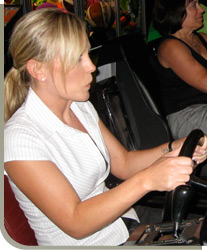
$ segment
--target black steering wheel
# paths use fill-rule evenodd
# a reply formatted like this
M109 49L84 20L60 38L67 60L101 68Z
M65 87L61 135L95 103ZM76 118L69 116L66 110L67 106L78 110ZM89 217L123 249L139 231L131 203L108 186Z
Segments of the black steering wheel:
M184 143L179 154L179 156L184 156L192 158L194 152L197 145L198 145L202 146L201 139L203 136L204 138L204 133L199 129L195 129L189 134ZM191 173L190 181L186 184L188 184L196 188L202 189L203 187L205 192L206 190L207 187L204 185L202 187L202 183L205 184L206 184L205 182L203 183L203 181L199 178L195 176L197 168L194 168L194 170L192 174Z
M176 238L179 226L185 214L188 207L189 203L193 196L196 190L200 192L207 193L207 181L200 178L196 176L197 168L194 168L194 170L190 177L190 181L185 185L181 185L177 187L174 191L168 192L166 194L164 207L163 214L163 221L173 221L175 225L174 226L174 235ZM191 132L186 139L181 149L179 156L184 156L192 158L194 152L197 145L201 145L201 138L204 137L204 133L200 129L196 129Z

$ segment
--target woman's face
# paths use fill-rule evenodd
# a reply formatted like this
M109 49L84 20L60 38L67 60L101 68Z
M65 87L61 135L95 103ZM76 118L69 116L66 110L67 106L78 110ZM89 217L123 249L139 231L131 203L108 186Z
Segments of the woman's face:
M199 0L187 0L186 3L186 10L187 14L182 26L183 28L186 27L192 30L196 30L202 26L203 24L203 14L204 10L201 7L199 3Z
M84 101L88 100L89 96L89 90L91 86L92 80L92 72L94 72L96 68L94 64L92 62L89 56L89 53L90 45L88 42L88 44L84 52L83 52L75 66L67 72L63 79L62 70L62 68L61 63L57 60L55 64L53 77L56 90L60 98L67 100L76 101Z

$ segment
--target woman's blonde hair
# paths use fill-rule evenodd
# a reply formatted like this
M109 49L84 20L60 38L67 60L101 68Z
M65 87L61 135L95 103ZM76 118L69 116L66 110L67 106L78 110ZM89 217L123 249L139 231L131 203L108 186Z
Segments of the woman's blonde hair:
M25 15L16 23L10 39L9 51L13 59L13 66L7 74L4 81L4 110L5 116L4 118L5 122L10 118L17 109L21 106L25 99L32 79L26 68L26 64L28 60L33 59L39 62L47 62L52 65L57 56L60 58L64 72L69 70L74 67L87 45L88 39L86 31L85 23L73 14L63 11L57 8L47 8L33 11Z

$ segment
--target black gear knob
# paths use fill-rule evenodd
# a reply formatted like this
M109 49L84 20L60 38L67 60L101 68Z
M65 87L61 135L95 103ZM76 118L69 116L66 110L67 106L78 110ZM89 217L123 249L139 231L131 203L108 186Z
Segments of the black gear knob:
M173 235L176 239L177 238L179 237L178 233L180 228L180 225L183 219L187 212L189 204L194 195L194 191L192 187L187 185L179 185L173 192L172 211L173 228Z

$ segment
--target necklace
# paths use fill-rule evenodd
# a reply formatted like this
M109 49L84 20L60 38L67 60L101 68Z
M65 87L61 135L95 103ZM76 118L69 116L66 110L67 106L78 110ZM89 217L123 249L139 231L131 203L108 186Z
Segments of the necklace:
M197 46L194 40L194 35L192 33L191 39L193 40L191 41L194 48L197 49Z
M181 36L183 35L180 35L180 39L185 41L189 43L194 47L192 48L198 49L198 47L194 40L194 35L192 32L191 37L191 39L188 39Z

